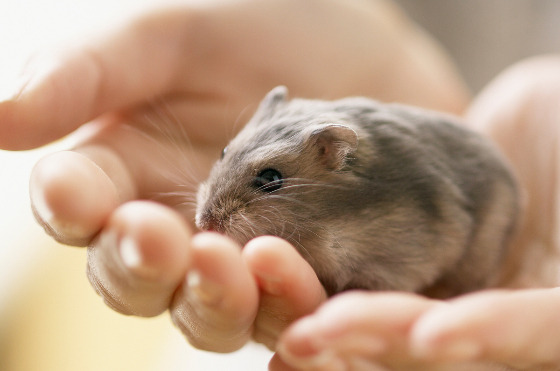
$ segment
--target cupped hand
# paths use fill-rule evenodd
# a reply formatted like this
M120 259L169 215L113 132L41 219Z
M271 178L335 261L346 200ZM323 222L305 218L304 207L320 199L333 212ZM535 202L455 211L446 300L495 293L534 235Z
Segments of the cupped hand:
M493 138L513 165L525 195L525 215L504 264L502 285L510 289L482 291L447 301L437 301L410 294L398 293L346 293L326 302L314 313L296 322L283 333L278 344L279 351L271 363L270 370L490 370L560 370L560 342L557 329L560 324L560 288L546 288L558 285L558 202L560 191L558 186L560 135L558 121L560 117L560 56L547 56L519 63L498 76L474 101L467 114L467 120L474 128Z
M251 336L272 347L280 331L295 319L314 310L324 299L324 292L309 267L289 246L278 240L258 240L243 249L226 239L212 234L193 237L192 206L198 182L204 178L226 142L242 126L267 90L279 84L287 85L293 95L325 98L364 95L455 112L462 111L466 99L463 86L443 54L387 2L319 0L302 3L296 0L207 2L204 6L165 7L123 23L122 27L54 54L37 57L26 74L27 78L12 98L0 102L0 149L20 150L41 146L80 129L74 149L49 155L35 166L29 185L34 213L47 232L61 243L88 247L88 278L109 306L124 313L150 317L170 308L174 322L198 348L227 352L243 345Z
M557 336L557 327L559 323L560 293L557 288L509 291L487 291L469 295L450 301L437 301L405 293L346 293L332 299L322 305L318 311L296 322L283 333L278 344L278 351L268 367L272 371L301 370L399 370L452 371L557 370L560 366L560 343Z

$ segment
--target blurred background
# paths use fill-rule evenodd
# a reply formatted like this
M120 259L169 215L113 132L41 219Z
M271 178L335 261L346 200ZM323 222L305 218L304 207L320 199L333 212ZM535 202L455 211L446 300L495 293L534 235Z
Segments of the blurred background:
M69 144L63 141L44 148L20 153L0 151L0 371L129 370L265 370L270 353L253 344L232 355L217 355L193 350L171 325L167 314L151 320L121 316L108 309L90 288L85 275L85 250L58 245L48 238L33 220L28 199L28 179L33 164L46 153L64 148ZM531 55L560 51L560 2L555 0L399 0L405 10L435 36L454 58L472 90L476 92L500 71L511 63ZM138 11L157 0L1 0L0 5L0 97L9 91L30 54L53 47L69 39L78 39L118 21L124 15Z
M408 13L413 18L438 40L452 56L473 92L477 92L502 70L513 63L530 56L560 52L560 1L554 0L470 0L466 1L456 0L396 0Z

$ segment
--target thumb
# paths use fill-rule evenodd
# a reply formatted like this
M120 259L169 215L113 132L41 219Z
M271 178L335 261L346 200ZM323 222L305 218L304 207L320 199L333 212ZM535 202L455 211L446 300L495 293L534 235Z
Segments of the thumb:
M11 97L0 102L0 148L11 150L29 149L46 144L71 132L86 122L104 113L123 108L146 101L169 90L175 81L174 77L187 61L177 54L185 50L183 46L185 22L190 22L189 12L170 11L158 12L141 17L116 30L77 46L48 56L36 57L26 73L28 77L20 87L14 91Z

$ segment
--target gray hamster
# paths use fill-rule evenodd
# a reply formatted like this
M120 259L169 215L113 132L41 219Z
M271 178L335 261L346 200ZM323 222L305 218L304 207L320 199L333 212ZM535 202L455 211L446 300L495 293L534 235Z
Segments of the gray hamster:
M287 100L287 88L277 87L267 94L253 117L224 150L221 158L214 166L207 180L200 186L197 197L196 223L199 228L223 233L243 245L256 236L275 235L289 241L312 266L329 295L349 289L390 290L412 291L435 297L448 297L490 286L495 282L501 261L506 253L508 240L515 226L519 208L518 191L515 179L502 157L489 141L461 125L454 117L404 105L386 104L360 97L330 101L299 99Z

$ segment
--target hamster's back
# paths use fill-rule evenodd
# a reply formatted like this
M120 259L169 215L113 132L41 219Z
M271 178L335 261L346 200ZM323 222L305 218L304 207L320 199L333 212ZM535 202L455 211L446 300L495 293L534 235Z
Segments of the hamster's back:
M394 264L395 272L399 275L405 289L424 292L432 296L445 297L490 286L495 283L511 235L517 222L519 205L517 183L506 161L489 140L463 126L456 118L439 113L401 105L386 105L360 98L339 101L337 111L347 111L362 132L362 153L369 154L365 157L357 150L355 162L349 162L353 172L363 179L364 189L359 201L376 211L369 214L374 226L363 240L375 241L379 248L393 251L396 255L389 260L399 259L413 263ZM347 288L358 287L363 284L356 280L347 284ZM387 232L380 238L380 228ZM380 269L373 262L371 269ZM389 273L386 280L392 280ZM387 223L379 223L385 218ZM401 228L409 222L409 227Z

